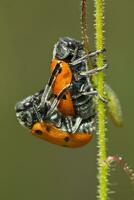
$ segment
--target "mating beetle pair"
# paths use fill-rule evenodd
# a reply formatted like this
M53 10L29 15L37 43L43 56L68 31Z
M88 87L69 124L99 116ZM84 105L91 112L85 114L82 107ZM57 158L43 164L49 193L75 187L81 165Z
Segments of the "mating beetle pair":
M82 43L74 39L67 37L60 39L54 46L53 57L51 64L51 74L47 84L43 90L37 93L26 98L22 101L16 104L16 115L20 123L31 130L32 134L40 138L55 144L68 147L78 147L82 146L86 144L91 140L92 136L96 130L96 116L94 96L96 96L105 102L104 98L100 96L94 88L92 82L92 75L101 71L108 67L106 63L101 69L95 68L88 71L87 64L87 58L93 57L97 54L103 53L104 50L99 50L95 52L85 55Z

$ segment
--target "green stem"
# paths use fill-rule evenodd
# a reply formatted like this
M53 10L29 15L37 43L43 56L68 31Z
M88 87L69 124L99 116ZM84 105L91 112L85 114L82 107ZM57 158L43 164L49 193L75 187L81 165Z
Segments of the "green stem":
M98 199L101 200L107 200L107 195L108 189L107 185L108 181L107 179L108 169L108 165L104 163L106 163L107 156L106 153L105 131L105 106L103 102L99 100L98 100L96 108L98 115L98 172L98 178L99 182L98 191ZM103 4L103 0L95 0L95 17L96 15L95 21L96 27L95 25L96 31L96 49L103 49L104 47L104 39L103 30L104 20L103 15L104 9ZM82 37L84 45L84 49L87 54L90 50L90 46L89 41L87 20L86 9L86 4L87 4L86 0L82 0L81 3L81 9L82 7L81 14L81 23ZM99 72L97 76L94 75L92 79L93 83L97 90L99 94L103 97L104 95L104 76L103 72ZM103 59L104 61L104 56L102 55L98 55L97 58L97 67L102 67L104 64ZM90 61L89 59L88 64L89 69L93 68L93 64L91 59Z
M106 145L105 130L106 132L105 125L105 106L103 102L99 99L97 103L97 107L98 119L98 179L99 183L98 190L98 199L101 200L107 200L108 192L108 181L107 177L108 173L108 165L105 164L106 158L107 158L106 149ZM96 48L97 50L105 48L104 47L104 29L103 31L104 23L104 0L95 0L95 20L96 44ZM101 95L103 98L104 94L104 76L103 72L99 72L97 76L97 90L100 96ZM97 61L96 63L98 68L103 66L104 64L104 55L100 54L96 57Z

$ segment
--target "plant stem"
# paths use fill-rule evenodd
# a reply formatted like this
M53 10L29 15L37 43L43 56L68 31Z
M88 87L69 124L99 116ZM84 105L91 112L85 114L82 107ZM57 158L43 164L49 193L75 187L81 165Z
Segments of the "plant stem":
M107 177L108 173L108 165L106 164L105 163L107 157L106 150L106 143L105 130L106 132L105 123L105 104L99 98L97 104L98 122L98 167L98 179L99 183L98 190L98 199L101 200L107 200L108 192L108 181ZM104 29L103 31L104 25L104 0L95 0L95 31L96 45L96 49L99 50L104 48ZM101 95L103 98L104 94L104 74L103 72L99 72L96 76L97 76L97 84L96 88L100 96ZM102 54L98 54L96 60L97 58L96 63L98 68L102 67L104 64L104 55Z
M107 200L107 196L108 188L107 186L108 182L107 178L108 170L108 166L105 161L106 161L107 157L106 152L105 129L105 107L104 103L100 100L98 100L96 108L98 115L98 178L99 182L98 191L98 199L101 200ZM104 10L103 0L95 0L95 19L96 39L96 48L97 50L105 48L104 47L104 37L103 32L104 18L103 14ZM84 49L87 54L90 50L89 38L88 33L88 27L86 9L87 4L86 0L82 0L81 5L82 10L81 13L81 23L82 37L84 45ZM103 98L104 94L104 76L103 72L99 72L98 75L94 75L92 79L92 81L98 92ZM104 56L100 54L100 55L97 56L97 67L102 67L104 64L103 59L104 61ZM93 68L93 64L91 59L88 62L88 68L91 69Z
M81 3L81 21L80 19L81 24L81 28L82 38L84 50L87 55L90 51L91 51L89 39L88 29L87 14L87 8L86 10L87 6L87 2L86 0L82 0ZM93 64L91 59L88 59L87 63L88 67L88 69L92 69L93 68Z

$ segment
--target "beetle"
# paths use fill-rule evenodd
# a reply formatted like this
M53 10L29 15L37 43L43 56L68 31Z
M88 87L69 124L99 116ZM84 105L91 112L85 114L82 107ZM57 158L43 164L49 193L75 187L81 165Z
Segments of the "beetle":
M83 46L81 42L71 38L67 37L59 38L59 41L55 44L53 52L53 58L51 64L51 68L52 72L43 93L41 100L40 106L44 108L44 103L52 91L52 94L56 97L54 102L53 102L48 114L52 113L56 107L66 116L74 116L77 118L77 122L73 128L73 132L75 132L79 126L83 119L87 119L95 114L95 104L93 100L94 96L98 96L103 102L108 102L104 98L100 96L93 86L91 79L92 74L97 73L107 68L108 65L106 64L101 68L95 68L91 70L87 70L87 62L86 62L88 58L96 56L98 54L103 53L106 49L96 51L88 54L87 55L84 53Z
M70 120L72 123L72 127L68 128L71 124L68 124L68 116L63 115L57 108L52 114L46 115L51 107L51 99L47 100L47 102L43 110L43 112L40 106L41 98L43 93L43 89L41 91L34 94L17 103L15 107L17 119L18 119L20 124L29 129L33 135L39 138L49 142L55 144L66 147L70 147L74 148L83 146L88 143L90 142L95 131L96 125L95 126L96 121L95 116L89 117L89 118L82 121L82 122L77 129L77 131L72 133L71 129L76 121L76 119L74 116L70 116Z

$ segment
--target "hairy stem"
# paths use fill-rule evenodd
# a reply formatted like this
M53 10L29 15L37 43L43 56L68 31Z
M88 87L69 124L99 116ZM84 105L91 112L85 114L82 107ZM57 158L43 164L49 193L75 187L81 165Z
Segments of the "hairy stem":
M108 192L108 181L107 177L108 173L108 165L105 164L106 158L107 158L106 149L106 138L105 134L106 130L105 125L105 104L99 99L97 104L98 122L98 167L98 179L99 183L98 188L98 199L101 200L107 200ZM96 49L99 50L104 48L104 4L104 0L95 0L95 33L96 45ZM104 74L103 72L99 72L96 76L97 76L97 90L100 96L101 95L103 98L104 94ZM104 63L104 56L103 54L99 54L98 56L97 54L96 63L98 68L103 67Z
M101 200L107 200L107 196L108 188L107 186L108 182L107 178L108 170L108 166L105 161L107 157L106 153L105 124L105 107L104 103L100 100L98 100L96 108L98 115L98 166L98 178L99 182L98 189L98 199ZM104 19L104 4L103 0L95 0L95 22L96 50L99 50L104 48L104 37L103 33ZM86 0L82 0L81 5L82 6L81 13L81 24L82 38L84 45L84 49L87 54L90 50L89 38L88 31L88 27L86 9L87 4ZM104 76L103 72L99 72L98 75L94 75L92 79L92 81L98 92L103 98L104 94ZM102 54L98 54L100 55L97 55L97 67L103 67L104 63L104 57ZM88 60L88 68L91 69L93 68L93 64L92 60Z

